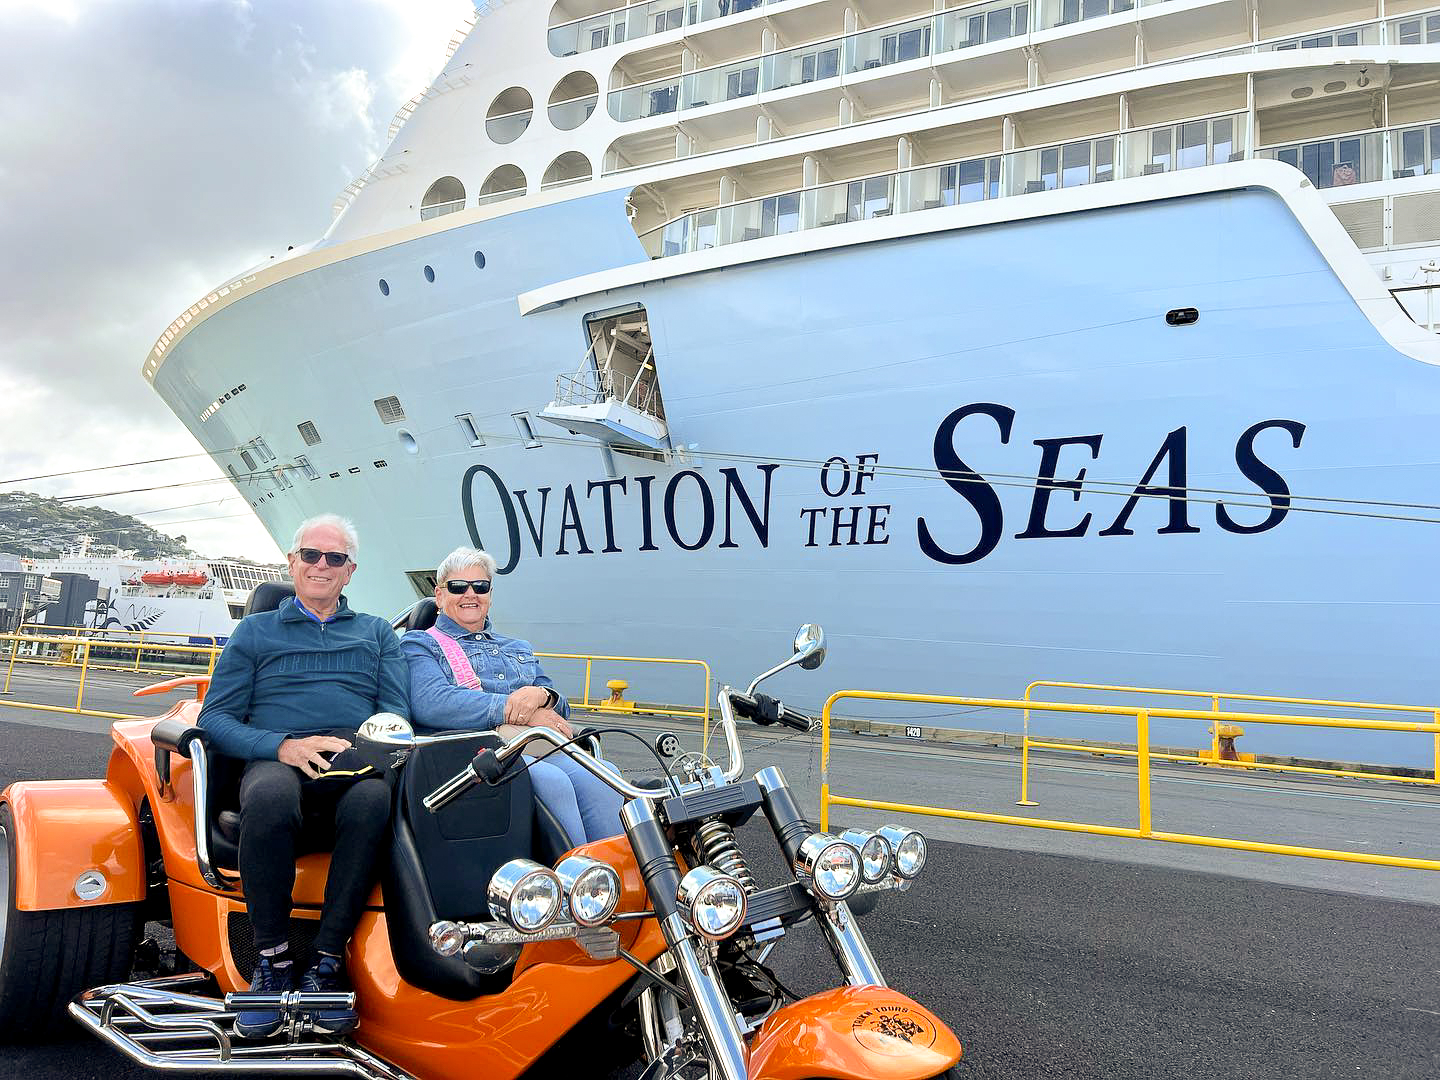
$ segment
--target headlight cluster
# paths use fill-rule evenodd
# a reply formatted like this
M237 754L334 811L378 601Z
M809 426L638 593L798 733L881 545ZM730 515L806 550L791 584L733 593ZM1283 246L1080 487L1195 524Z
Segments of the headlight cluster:
M563 860L553 871L530 859L515 859L501 866L489 883L487 897L491 915L523 933L539 933L566 911L577 924L587 927L603 925L614 913L621 897L620 879L615 869L607 864L583 855L572 855Z
M711 940L722 940L735 933L744 922L747 911L747 895L743 885L737 878L706 865L700 865L690 870L681 881L677 890L677 905L682 916L702 936Z
M927 855L926 842L919 832L892 825L873 831L847 830L838 837L823 833L812 834L802 843L795 860L794 868L797 879L821 899L835 901L849 897L862 885L880 885L893 875L907 881L917 877L925 865Z

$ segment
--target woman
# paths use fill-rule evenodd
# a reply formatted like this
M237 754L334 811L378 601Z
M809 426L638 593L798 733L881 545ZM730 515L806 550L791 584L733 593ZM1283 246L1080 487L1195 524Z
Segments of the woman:
M400 642L410 671L410 717L418 729L485 731L508 725L549 727L565 738L572 737L568 703L542 671L529 642L500 635L490 628L489 613L496 561L482 550L462 546L446 557L437 570L435 597L440 612L433 630L407 632ZM556 752L541 760L526 757L535 794L577 844L620 833L621 796L568 756Z

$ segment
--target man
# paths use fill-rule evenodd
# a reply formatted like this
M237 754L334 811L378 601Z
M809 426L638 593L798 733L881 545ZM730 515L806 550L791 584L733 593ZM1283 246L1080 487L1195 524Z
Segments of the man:
M198 722L217 752L246 762L240 788L239 868L259 957L250 990L273 993L295 989L297 981L289 948L289 922L297 852L333 849L312 967L298 983L301 991L332 992L345 989L343 954L377 875L389 812L388 787L380 777L325 779L331 756L351 747L348 739L368 717L380 711L407 715L408 671L393 631L384 620L350 610L342 593L357 568L358 541L352 524L332 514L307 519L297 530L287 560L296 592L276 609L243 618L221 654ZM276 1010L244 1010L236 1016L235 1033L246 1038L265 1038L280 1030L283 1016ZM355 1028L355 1010L325 1010L312 1017L317 1029L338 1034Z

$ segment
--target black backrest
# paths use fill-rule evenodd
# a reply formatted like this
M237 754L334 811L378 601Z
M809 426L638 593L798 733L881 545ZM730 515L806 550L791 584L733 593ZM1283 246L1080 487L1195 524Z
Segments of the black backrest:
M396 629L404 631L424 631L434 626L438 616L438 608L434 597L424 597L416 602L405 614L397 624Z
M485 976L469 967L459 956L442 957L431 948L428 929L436 920L489 921L485 889L497 868L511 859L533 855L532 787L527 773L499 786L477 785L437 814L426 812L420 800L462 769L482 746L499 746L499 738L480 732L471 737L415 748L400 773L392 823L392 849L383 884L390 945L400 976L413 985L456 1001L501 991L509 983L510 971Z
M294 595L294 584L289 582L266 581L256 586L248 598L244 610L244 615L275 610L285 599Z

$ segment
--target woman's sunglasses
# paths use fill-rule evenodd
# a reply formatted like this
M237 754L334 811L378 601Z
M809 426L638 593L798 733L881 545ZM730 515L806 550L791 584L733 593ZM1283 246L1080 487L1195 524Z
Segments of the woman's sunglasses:
M468 589L472 589L478 595L486 595L491 591L492 581L485 579L468 581L457 579L452 579L444 583L448 592L454 595L463 595Z
M332 568L338 568L345 565L349 560L348 554L344 552L327 551L311 548L299 548L298 554L302 562L308 565L317 565L323 556L326 565Z

